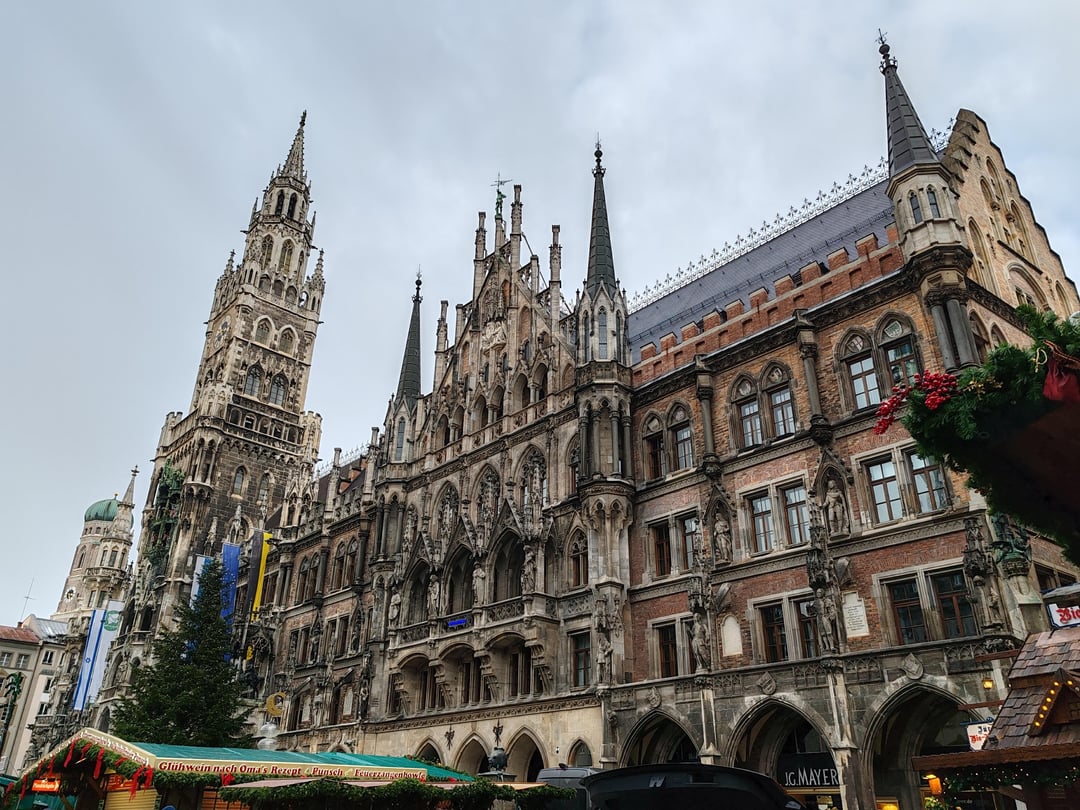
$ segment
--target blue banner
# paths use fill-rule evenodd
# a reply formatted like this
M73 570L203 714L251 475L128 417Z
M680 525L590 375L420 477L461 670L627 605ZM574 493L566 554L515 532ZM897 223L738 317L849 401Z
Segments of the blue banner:
M222 585L222 599L223 603L222 614L231 632L235 613L241 550L240 544L222 543L222 564L223 568Z

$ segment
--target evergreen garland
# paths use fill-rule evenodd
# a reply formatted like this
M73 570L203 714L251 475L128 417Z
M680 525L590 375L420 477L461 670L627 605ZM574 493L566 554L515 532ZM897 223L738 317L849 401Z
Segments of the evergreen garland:
M994 511L1010 514L1022 523L1057 542L1074 563L1080 564L1080 529L1072 515L1047 508L1045 495L1031 480L1002 459L997 446L1061 405L1042 395L1047 371L1046 357L1049 343L1072 358L1080 358L1080 325L1022 305L1017 310L1034 342L1028 349L1005 344L995 348L981 366L962 371L959 375L927 374L918 379L915 386L896 388L892 397L880 406L877 432L884 432L897 417L915 440L922 455L937 459L952 469L967 475L967 485L980 491ZM906 410L899 416L901 406L906 403Z
M973 791L990 791L1002 786L1019 785L1044 786L1066 786L1074 784L1080 777L1080 764L1067 764L1059 759L1033 762L1006 763L980 766L951 772L946 776L942 776L943 800L948 806L954 806L961 793Z

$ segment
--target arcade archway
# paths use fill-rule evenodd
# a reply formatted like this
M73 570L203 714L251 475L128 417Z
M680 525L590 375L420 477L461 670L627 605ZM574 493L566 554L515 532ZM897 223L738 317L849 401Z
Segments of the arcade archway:
M624 748L622 765L628 766L674 762L698 761L698 745L694 743L688 732L677 722L665 714L657 712L645 717L631 733Z

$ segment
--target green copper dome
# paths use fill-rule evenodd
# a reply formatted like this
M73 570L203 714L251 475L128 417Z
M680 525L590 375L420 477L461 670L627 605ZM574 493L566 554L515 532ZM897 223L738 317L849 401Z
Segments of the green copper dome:
M84 517L84 522L95 521L111 521L116 517L118 506L118 500L114 497L109 499L99 501L91 505L86 511Z

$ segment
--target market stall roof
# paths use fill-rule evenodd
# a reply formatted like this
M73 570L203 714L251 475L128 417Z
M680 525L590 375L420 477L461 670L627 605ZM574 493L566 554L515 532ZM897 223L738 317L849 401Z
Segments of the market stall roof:
M404 757L330 752L315 753L234 748L213 748L134 742L129 742L97 730L88 728L82 730L48 754L43 760L50 760L61 751L69 749L80 741L94 744L110 752L158 771L182 773L226 773L286 779L330 777L383 782L408 777L424 780L470 779L460 773ZM38 768L36 762L28 771Z

